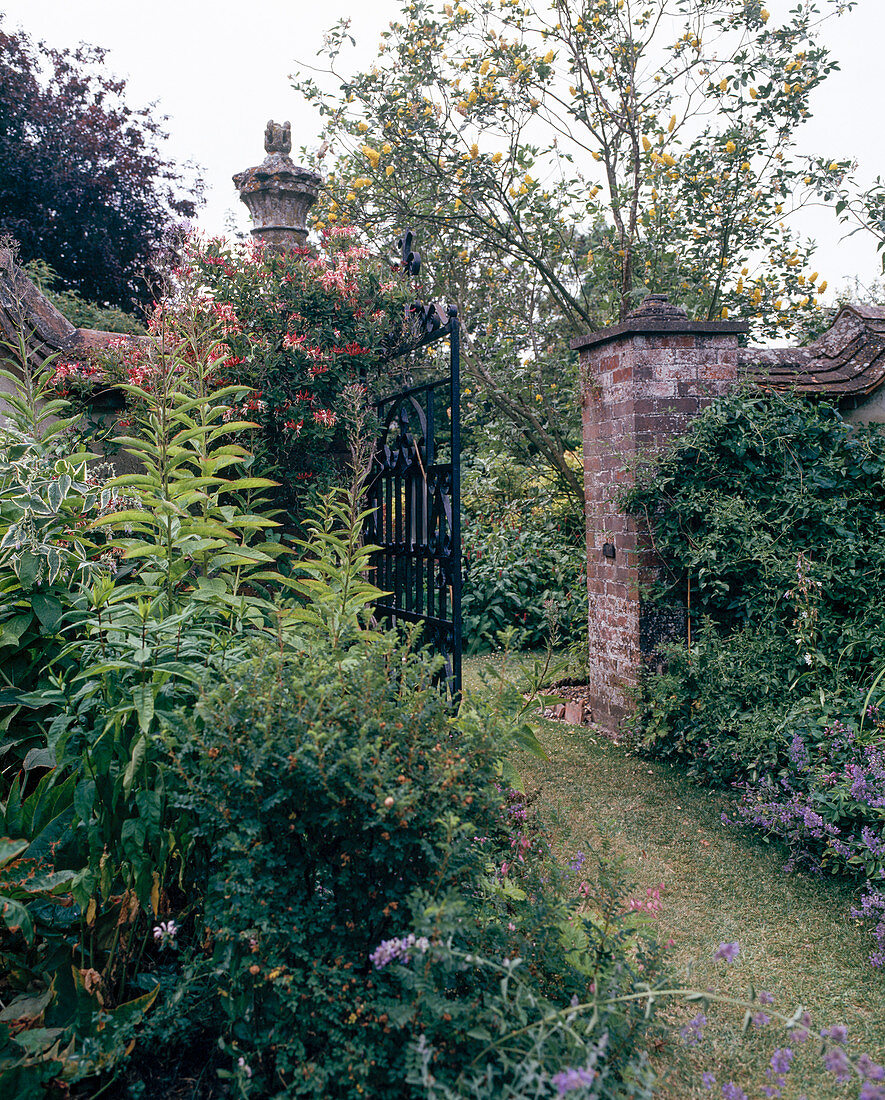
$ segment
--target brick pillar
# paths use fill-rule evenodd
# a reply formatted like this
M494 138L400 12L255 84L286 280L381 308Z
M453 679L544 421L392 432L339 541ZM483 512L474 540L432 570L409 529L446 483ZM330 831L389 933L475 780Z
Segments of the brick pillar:
M580 352L583 428L589 618L589 677L593 722L614 732L631 709L631 691L637 680L642 661L662 635L677 633L684 622L684 612L667 617L644 606L643 595L655 578L658 566L647 527L619 509L616 495L630 484L637 461L650 457L685 430L690 420L712 399L735 385L738 365L738 336L747 326L731 322L694 322L662 295L651 295L621 324L575 340L571 346Z

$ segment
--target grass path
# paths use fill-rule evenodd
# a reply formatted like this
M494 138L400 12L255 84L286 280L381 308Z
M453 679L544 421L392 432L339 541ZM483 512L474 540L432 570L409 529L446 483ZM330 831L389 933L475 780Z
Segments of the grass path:
M681 768L640 758L586 728L544 721L537 730L548 757L546 761L522 754L514 761L529 789L540 788L540 803L557 820L557 842L565 855L607 846L633 870L639 896L661 884L660 939L675 941L668 954L671 972L683 979L690 967L690 986L743 996L752 984L775 995L775 1007L788 1013L800 1003L810 1010L818 1027L840 1023L849 1027L850 1050L885 1061L885 976L868 965L869 942L858 922L849 917L853 893L846 883L783 872L784 852L755 834L721 824L721 814L733 804L729 793L706 790L687 778ZM707 1042L694 1050L662 1051L660 1064L679 1063L659 1089L662 1100L712 1095L696 1085L702 1070L712 1070L720 1081L735 1080L753 1097L760 1097L772 1049L789 1041L770 1026L741 1035L741 1016L711 1011ZM799 1053L783 1100L804 1095L810 1100L857 1095L858 1085L836 1087L808 1043ZM711 959L717 944L734 941L742 944L738 962L732 968ZM465 684L477 686L480 666L491 658L474 658L467 662ZM673 1010L677 1019L695 1014L681 1006Z

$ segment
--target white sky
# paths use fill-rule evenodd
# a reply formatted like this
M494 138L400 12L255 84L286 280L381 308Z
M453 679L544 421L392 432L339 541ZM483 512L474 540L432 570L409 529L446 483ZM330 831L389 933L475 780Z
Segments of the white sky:
M209 232L222 232L228 210L245 229L249 221L230 180L232 174L263 160L263 132L267 119L292 120L293 148L318 142L319 119L292 91L288 77L300 62L316 58L324 31L341 17L350 16L358 47L354 57L363 65L374 56L379 33L401 11L398 0L217 0L149 0L148 5L127 0L0 0L6 30L19 28L53 46L73 46L82 41L108 48L110 71L129 80L128 103L138 108L156 100L161 113L169 115L167 155L176 160L194 160L201 168L207 200L197 223ZM885 0L860 0L855 11L827 24L824 39L842 67L820 90L802 140L802 150L838 159L857 159L861 178L870 181L885 170L885 105L882 44L885 40ZM855 275L868 284L881 270L871 237L860 233L846 240L830 211L805 211L800 227L819 242L816 265L833 288ZM793 6L792 0L768 0L774 20Z

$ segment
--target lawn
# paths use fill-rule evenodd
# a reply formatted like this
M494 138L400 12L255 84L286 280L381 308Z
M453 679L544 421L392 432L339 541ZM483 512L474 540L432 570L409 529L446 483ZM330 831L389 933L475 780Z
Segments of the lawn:
M522 754L514 761L529 790L540 789L539 804L555 817L557 840L564 856L605 848L625 861L635 875L637 898L660 884L663 907L658 922L661 941L674 941L668 952L671 970L681 983L738 996L747 994L752 984L775 995L774 1008L789 1013L798 1003L811 1010L816 1026L847 1025L850 1053L865 1051L878 1062L885 1058L885 1020L882 973L869 967L869 938L849 913L854 896L850 883L783 872L784 852L756 835L722 824L721 815L733 805L730 793L701 788L677 767L641 758L591 729L543 721L536 728L547 755L546 761ZM710 1095L699 1083L702 1071L713 1071L720 1082L734 1079L753 1097L760 1096L771 1051L790 1042L771 1025L741 1035L742 1013L712 1009L705 1042L693 1049L669 1043L655 1055L656 1066L666 1075L658 1093L665 1100ZM810 1041L798 1052L784 1097L816 1099L857 1094L857 1087L836 1086L818 1062L816 1045ZM481 668L501 662L497 657L476 657L465 662L465 685L481 691ZM719 943L735 941L742 945L737 962L731 968L711 957ZM669 1011L675 1020L686 1020L698 1010L680 1004Z

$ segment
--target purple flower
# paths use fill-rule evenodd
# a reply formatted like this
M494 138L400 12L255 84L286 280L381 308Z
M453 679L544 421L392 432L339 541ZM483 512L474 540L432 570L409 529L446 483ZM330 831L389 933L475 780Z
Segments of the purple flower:
M714 958L723 960L730 964L734 962L740 950L740 946L737 941L732 943L721 943L714 953Z
M836 1025L821 1032L821 1037L825 1039L829 1039L834 1043L840 1045L844 1045L847 1041L848 1036L846 1027L842 1025Z
M843 1049L839 1046L828 1049L824 1055L824 1064L827 1070L835 1076L838 1081L848 1081L851 1077L851 1067L847 1057Z
M885 1080L885 1067L873 1062L869 1055L864 1053L859 1056L856 1063L856 1068L858 1073L863 1079L876 1081Z
M759 1003L765 1005L769 1005L773 1004L775 997L769 992L764 990L760 990L758 996Z
M407 962L414 951L426 953L430 946L429 940L425 937L416 937L413 932L404 937L385 940L368 957L376 969L380 969L392 962L399 960Z
M591 1085L596 1076L595 1070L580 1068L569 1068L560 1072L553 1076L552 1081L560 1097L585 1085Z
M858 1100L885 1100L885 1087L867 1082L862 1085Z
M758 1012L752 1016L752 1022L755 1027L760 1028L766 1026L771 1020L770 1016L769 1016L763 1012Z
M686 1045L691 1046L697 1046L703 1037L703 1029L706 1025L707 1019L704 1014L700 1013L680 1029L680 1035Z
M722 1086L722 1096L723 1100L748 1100L747 1094L738 1086L731 1081Z
M710 1072L704 1072L701 1079L703 1087L709 1090L713 1088L717 1082L714 1074Z
M797 731L792 739L789 751L789 757L799 771L807 769L809 762L809 756L807 748L801 735Z
M778 1074L783 1075L789 1072L793 1055L793 1051L789 1048L777 1048L772 1056L770 1064L772 1072Z

